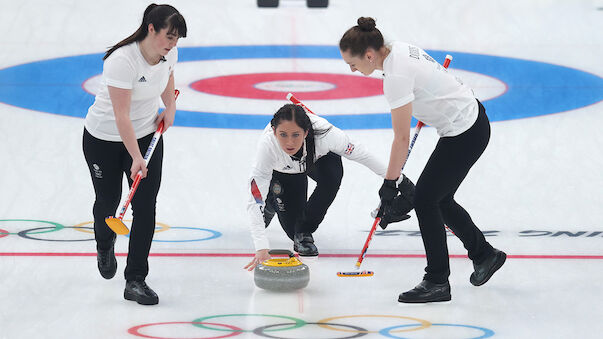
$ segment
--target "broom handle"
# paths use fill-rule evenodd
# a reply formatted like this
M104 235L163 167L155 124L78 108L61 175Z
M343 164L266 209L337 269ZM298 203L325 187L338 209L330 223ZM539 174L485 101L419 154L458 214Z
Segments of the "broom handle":
M129 191L127 198L120 209L118 219L123 220L128 207L131 202L139 184L142 179L142 173L140 170L137 174ZM150 143L144 156L145 166L147 166L159 140L163 132L164 128L164 123L165 122L161 121L158 126L152 138ZM180 92L176 88L175 93L175 98L177 98Z
M300 106L310 113L316 115L313 111L312 111L305 105L299 100L291 93L288 93L287 96L287 100L289 100L293 103Z

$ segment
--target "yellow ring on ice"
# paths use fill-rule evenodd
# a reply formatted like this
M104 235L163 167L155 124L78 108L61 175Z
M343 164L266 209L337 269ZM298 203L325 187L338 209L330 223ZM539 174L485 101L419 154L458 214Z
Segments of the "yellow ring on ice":
M336 328L329 325L325 324L337 319L348 318L368 317L379 318L383 317L386 318L398 318L410 320L420 323L420 326L413 328L395 331L391 331L391 333L406 332L421 330L429 327L433 324L426 320L409 317L402 316L386 315L349 315L345 316L341 316L328 318L320 320L316 323L320 326L327 329L338 331L358 333L379 333L379 331L367 331L349 330Z

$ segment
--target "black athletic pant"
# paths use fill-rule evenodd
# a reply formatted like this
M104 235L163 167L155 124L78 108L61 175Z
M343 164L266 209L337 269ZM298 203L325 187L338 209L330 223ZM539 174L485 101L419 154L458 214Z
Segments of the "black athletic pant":
M83 142L83 151L91 176L96 196L93 208L95 237L97 244L97 248L102 250L110 248L116 235L105 223L106 217L115 215L122 196L122 182L124 173L131 187L130 171L132 159L122 142L114 142L97 139L84 129ZM161 179L163 151L163 139L161 138L158 143L149 163L147 177L142 179L131 202L133 218L129 239L129 248L126 268L124 274L126 280L144 280L148 273L148 257L155 228L156 198L159 190ZM146 152L152 138L153 133L137 140L142 153Z
M427 258L426 273L424 279L436 283L446 282L450 273L448 251L444 225L448 226L461 241L468 252L468 257L478 264L494 252L492 247L485 239L484 235L473 222L469 215L454 199L454 195L471 168L481 155L487 146L490 136L490 124L484 108L478 100L479 112L477 120L471 128L458 136L440 138L436 146L416 184L415 201L415 209L418 219Z
M312 233L316 231L319 225L323 220L328 209L334 200L339 189L343 175L343 168L340 156L331 152L317 160L309 173L289 174L274 171L267 199L267 204L271 204L278 216L280 224L289 238L293 240L295 233ZM307 198L308 176L316 182L316 187L309 199Z

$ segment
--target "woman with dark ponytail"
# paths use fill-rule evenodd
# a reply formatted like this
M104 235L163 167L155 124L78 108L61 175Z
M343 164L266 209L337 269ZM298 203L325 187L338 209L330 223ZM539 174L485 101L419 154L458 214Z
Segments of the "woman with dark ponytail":
M454 195L471 168L486 148L490 135L490 124L484 108L475 97L472 90L452 75L423 50L408 43L396 42L385 44L382 34L376 27L374 19L361 17L355 26L346 31L339 43L341 55L353 73L357 70L367 76L377 70L382 70L384 78L383 89L391 108L391 116L394 135L387 172L380 193L383 218L388 215L388 207L399 192L396 182L407 156L412 116L437 130L440 138L416 185L414 203L427 258L426 272L422 282L413 289L399 295L398 301L408 303L425 303L451 300L450 287L448 280L450 274L446 235L444 225L448 226L463 243L474 266L469 282L476 286L483 285L505 262L506 254L492 247L464 209L454 199Z
M256 157L249 180L249 192L248 213L250 217L250 227L256 253L254 259L244 267L250 271L259 263L270 258L269 251L269 243L265 230L276 213L282 227L287 235L293 242L293 249L302 256L318 256L318 250L314 243L312 233L316 231L337 194L343 175L341 156L360 163L367 167L379 176L384 177L386 168L361 144L352 142L346 134L323 118L307 112L300 105L286 104L278 110L260 138ZM411 208L404 209L404 203L400 201L396 222L407 218L406 214ZM307 196L308 176L316 182L316 187L308 200Z
M117 266L114 251L116 235L105 223L105 217L114 215L121 198L122 179L125 172L130 185L138 172L142 172L143 178L132 201L133 218L129 240L129 249L125 273L126 284L124 298L146 305L158 304L158 295L144 282L148 272L148 256L155 228L156 198L160 187L163 151L163 138L158 143L147 168L141 150L146 150L159 123L163 120L165 132L173 124L176 110L174 92L174 70L178 57L176 45L180 37L186 37L187 29L183 16L172 6L151 4L145 10L141 24L137 31L108 50L104 56L102 82L93 104L89 109L85 121L83 140L83 150L89 169L96 196L93 208L95 237L97 250L97 266L102 277L109 280L116 274ZM166 108L158 116L159 98Z

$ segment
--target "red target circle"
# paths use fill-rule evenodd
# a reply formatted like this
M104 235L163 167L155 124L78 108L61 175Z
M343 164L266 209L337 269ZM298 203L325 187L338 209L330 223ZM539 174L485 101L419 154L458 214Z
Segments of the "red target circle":
M289 92L296 93L302 93L305 100L321 100L354 98L383 95L382 89L383 83L381 79L351 75L324 73L255 73L253 74L240 74L214 77L200 80L193 83L189 86L196 91L216 95L241 98L279 100L284 98Z

